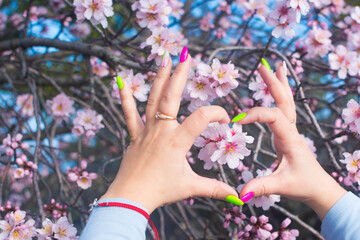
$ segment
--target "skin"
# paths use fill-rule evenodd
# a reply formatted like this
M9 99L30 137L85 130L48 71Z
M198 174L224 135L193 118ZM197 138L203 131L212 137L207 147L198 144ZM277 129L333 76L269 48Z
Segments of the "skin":
M154 116L158 111L170 116L177 116L181 99L181 94L185 86L190 67L191 59L190 54L185 62L179 64L170 78L172 63L170 59L167 66L160 68L150 93L146 113L146 124L144 125L136 109L135 103L128 85L124 81L124 86L120 93L122 105L131 139L130 144L124 156L116 178L101 199L112 198L124 198L139 203L147 209L150 213L160 206L194 196L207 197L223 200L229 195L239 196L237 192L230 186L220 181L200 176L193 171L185 157L196 137L204 131L210 122L229 123L230 119L223 107L215 106L201 107L193 113L181 124L175 121L156 120ZM273 132L277 155L280 162L278 169L271 175L248 182L241 191L240 197L249 192L254 192L254 196L277 194L303 202L312 208L322 220L330 209L346 192L333 178L326 173L317 161L297 130L296 124L290 122L296 119L295 105L289 84L283 66L279 67L275 75L265 67L261 66L259 71L276 103L276 108L269 108L255 107L248 111L246 117L238 122L245 124L256 122L267 123Z

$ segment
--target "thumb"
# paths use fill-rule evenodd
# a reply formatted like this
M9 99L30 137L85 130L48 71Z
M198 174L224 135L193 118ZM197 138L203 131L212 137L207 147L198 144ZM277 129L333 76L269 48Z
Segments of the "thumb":
M221 200L225 200L226 197L230 195L234 195L234 196L238 197L238 194L235 189L230 186L227 184L216 179L213 179L200 176L196 176L195 180L192 182L193 190L193 195L196 196L203 197L207 197Z
M240 193L240 197L244 202L248 201L251 197L256 197L266 195L276 194L280 194L282 187L282 181L275 175L268 175L270 176L266 176L254 179L245 184L245 186L241 189Z

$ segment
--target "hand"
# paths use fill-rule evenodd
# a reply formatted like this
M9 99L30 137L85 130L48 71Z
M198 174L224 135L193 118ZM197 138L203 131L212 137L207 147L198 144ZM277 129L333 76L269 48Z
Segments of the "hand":
M274 143L277 155L280 163L277 169L271 175L255 179L247 183L241 191L240 196L250 192L254 192L254 196L268 195L273 194L279 194L288 198L301 201L310 206L318 215L322 220L330 209L346 192L321 166L316 159L299 133L296 127L296 109L291 90L286 75L284 66L279 67L275 75L264 66L261 66L259 70L260 74L267 85L271 94L275 100L276 104L276 108L268 108L256 107L249 110L245 118L238 122L242 124L246 124L254 122L267 123L274 133Z
M128 85L124 81L124 86L120 93L122 105L131 139L130 144L123 158L118 174L106 193L101 198L123 198L137 202L146 208L150 213L159 206L194 196L210 197L224 200L229 195L238 196L236 191L228 185L220 181L199 176L191 168L186 158L186 154L191 147L196 137L204 131L210 122L230 123L230 119L225 110L218 106L201 107L187 118L181 125L175 120L168 121L155 119L155 115L158 111L169 116L177 116L181 99L181 95L187 80L192 56L188 55L185 61L179 63L170 79L169 78L172 67L171 58L166 66L160 68L150 93L146 110L146 124L144 125L136 109L135 103Z

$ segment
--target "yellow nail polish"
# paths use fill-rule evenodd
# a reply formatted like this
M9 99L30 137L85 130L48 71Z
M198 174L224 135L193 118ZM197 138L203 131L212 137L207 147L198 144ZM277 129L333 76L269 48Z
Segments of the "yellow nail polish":
M242 113L234 117L231 122L236 122L242 120L244 118L246 118L244 117L248 114L245 112L243 113Z
M118 76L116 77L117 81L117 84L120 90L122 89L124 85L123 82L123 81L120 76Z
M264 59L266 58L262 58L261 61L262 65L263 65L271 71L272 71L270 66L269 63Z
M237 197L233 195L229 195L224 199L230 203L237 205L241 205L240 206L244 205L244 202L242 201Z

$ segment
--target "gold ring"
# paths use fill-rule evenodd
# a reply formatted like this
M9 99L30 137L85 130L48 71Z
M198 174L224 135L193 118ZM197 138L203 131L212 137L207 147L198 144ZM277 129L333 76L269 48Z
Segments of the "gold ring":
M289 122L290 124L295 123L295 120L293 120Z
M160 112L156 112L155 117L155 119L160 120L176 120L176 117L172 117L164 114Z

